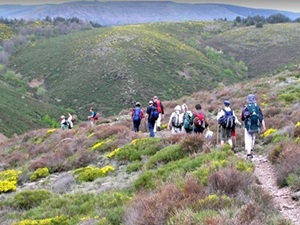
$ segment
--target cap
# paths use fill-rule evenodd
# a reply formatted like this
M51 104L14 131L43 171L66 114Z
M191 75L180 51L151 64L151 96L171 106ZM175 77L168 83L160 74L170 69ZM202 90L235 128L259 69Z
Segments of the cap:
M173 109L176 111L181 111L181 107L182 106L178 105Z
M158 97L156 96L154 96L153 99L158 99Z
M153 101L151 100L150 99L149 104L153 104Z
M251 104L256 102L255 97L255 95L253 94L249 94L247 97L247 101L246 99L247 103Z
M135 104L136 106L140 106L140 102L136 102Z
M225 106L229 106L230 105L230 101L229 100L225 100L224 103Z

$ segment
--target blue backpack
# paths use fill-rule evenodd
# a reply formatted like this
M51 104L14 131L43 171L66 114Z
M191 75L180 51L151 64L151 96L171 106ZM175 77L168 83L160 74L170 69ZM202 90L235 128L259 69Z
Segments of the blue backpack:
M232 129L235 125L235 117L233 116L233 112L232 110L228 111L227 111L224 109L223 108L224 114L224 115L219 118L218 123L221 126L225 129Z
M136 107L134 110L133 121L140 121L141 119L140 115L141 109L140 107Z
M156 121L157 120L159 116L159 111L158 113L157 107L152 106L152 108L149 116L149 120L152 121Z

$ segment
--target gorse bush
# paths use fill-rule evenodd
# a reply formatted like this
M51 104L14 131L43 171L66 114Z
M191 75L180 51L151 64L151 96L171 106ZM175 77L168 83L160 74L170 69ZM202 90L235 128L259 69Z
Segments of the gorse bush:
M30 175L30 179L31 181L35 181L40 178L44 178L48 176L50 174L48 168L44 167L46 168L39 168Z
M116 170L111 166L106 166L102 168L98 168L89 166L88 167L76 169L73 174L74 174L77 181L84 182L89 182L93 181L98 178L106 176L108 172Z
M0 193L5 192L3 193L11 191L16 191L17 186L18 176L22 173L21 171L11 170L7 170L5 171L1 171L0 174Z

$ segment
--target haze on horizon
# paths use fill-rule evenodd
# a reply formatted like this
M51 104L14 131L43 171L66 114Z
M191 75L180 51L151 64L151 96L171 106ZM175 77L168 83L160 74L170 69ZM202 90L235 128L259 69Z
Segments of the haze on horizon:
M300 12L300 5L299 0L289 0L285 1L279 0L250 0L252 1L246 0L185 0L187 1L181 0L173 0L173 2L186 3L213 3L228 4L247 7L254 8L269 9L273 9L283 11ZM0 5L7 4L14 4L29 5L52 4L58 4L66 2L79 1L77 0L48 0L44 1L38 0L1 0ZM97 1L101 2L120 1L141 1L139 0L95 0ZM142 0L145 1L169 1L167 0ZM94 0L90 0L90 1L94 1Z

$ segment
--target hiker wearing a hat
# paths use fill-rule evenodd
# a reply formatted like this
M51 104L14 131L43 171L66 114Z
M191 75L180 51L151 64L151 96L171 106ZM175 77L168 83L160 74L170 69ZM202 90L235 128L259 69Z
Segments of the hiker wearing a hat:
M241 126L241 124L236 116L234 111L230 108L230 104L231 104L229 100L225 100L224 103L224 108L218 112L217 117L218 123L221 128L220 142L221 146L223 146L226 140L231 147L233 149L232 135L233 136L235 137L235 126L236 124L240 126Z
M159 112L159 115L156 121L154 128L154 132L162 130L161 129L161 121L163 117L164 113L164 108L162 102L157 98L159 97L155 96L153 98L153 106L156 107L157 107L157 111Z
M173 111L170 117L168 125L168 129L171 130L172 134L178 133L182 132L183 120L183 113L181 113L181 107L182 106L178 105L174 108L174 113Z
M247 97L246 101L247 103L243 108L242 112L241 119L244 123L245 131L244 135L245 149L247 153L247 159L251 160L253 158L252 153L253 150L254 152L254 146L256 137L259 133L263 132L267 129L266 128L261 109L256 102L255 96L253 94L249 94Z
M137 102L136 101L135 108L132 109L131 115L133 123L133 126L134 132L139 132L139 129L141 121L144 117L144 115L143 111L140 106L140 104L141 103Z

